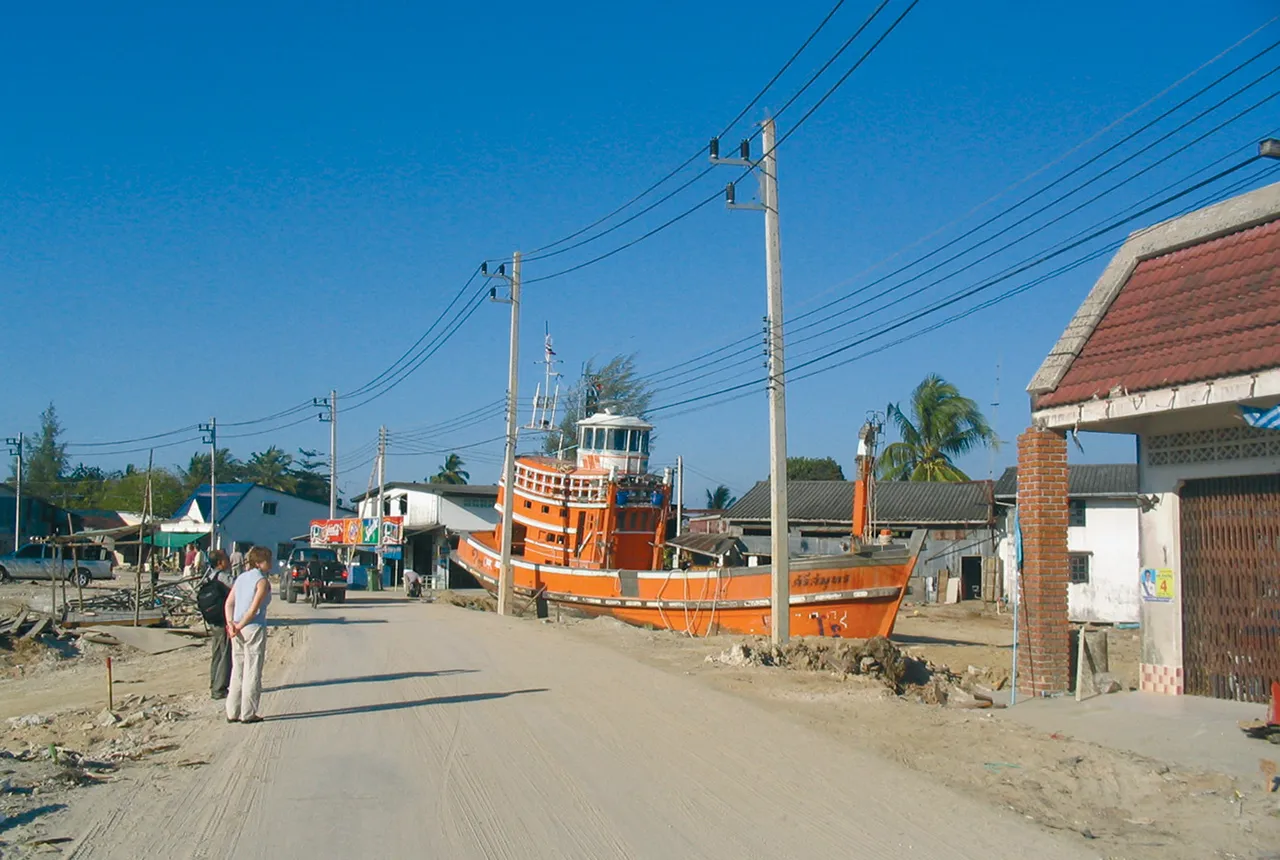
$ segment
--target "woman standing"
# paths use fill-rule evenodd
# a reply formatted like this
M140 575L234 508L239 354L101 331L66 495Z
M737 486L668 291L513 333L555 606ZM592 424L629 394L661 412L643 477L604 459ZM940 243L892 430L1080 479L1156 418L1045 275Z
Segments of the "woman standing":
M227 633L231 643L232 670L226 707L227 722L257 723L263 720L257 713L261 689L261 679L267 635L266 625L267 607L270 601L270 585L266 575L271 567L271 551L261 546L254 546L246 556L246 570L236 579L225 605Z

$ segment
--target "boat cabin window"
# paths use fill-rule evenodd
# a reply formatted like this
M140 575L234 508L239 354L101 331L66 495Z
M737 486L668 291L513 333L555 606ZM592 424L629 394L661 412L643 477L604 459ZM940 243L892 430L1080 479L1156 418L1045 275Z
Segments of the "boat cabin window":
M626 445L627 431L624 429L613 429L608 432L609 436L607 448L611 450L616 451L627 451Z

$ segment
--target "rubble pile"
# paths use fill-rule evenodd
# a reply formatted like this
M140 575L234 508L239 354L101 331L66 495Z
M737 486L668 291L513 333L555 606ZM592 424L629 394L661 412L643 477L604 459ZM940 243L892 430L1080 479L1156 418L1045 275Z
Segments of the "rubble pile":
M760 666L784 668L799 671L828 672L843 678L860 676L878 679L897 694L925 704L964 708L993 708L992 693L1008 684L1008 676L997 670L972 668L964 675L958 675L945 666L938 666L905 653L887 638L877 637L868 640L802 639L778 646L766 639L755 639L736 644L720 654L707 657L707 662L733 666Z
M706 658L711 662L737 666L748 665L772 666L802 671L827 671L842 676L866 676L880 679L896 692L901 693L905 685L912 683L918 673L919 662L908 656L884 636L865 640L825 639L808 640L798 639L782 646L760 638L737 644L720 655Z

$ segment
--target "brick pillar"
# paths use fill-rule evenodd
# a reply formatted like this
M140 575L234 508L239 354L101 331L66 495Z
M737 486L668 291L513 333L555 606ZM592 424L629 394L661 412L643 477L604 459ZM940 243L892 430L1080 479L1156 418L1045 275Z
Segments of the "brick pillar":
M1068 513L1068 475L1066 441L1064 433L1031 427L1018 437L1018 479L1017 494L1018 514L1022 532L1023 560L1019 614L1018 688L1020 692L1032 695L1063 693L1069 689L1070 645L1068 606L1069 561L1067 545Z

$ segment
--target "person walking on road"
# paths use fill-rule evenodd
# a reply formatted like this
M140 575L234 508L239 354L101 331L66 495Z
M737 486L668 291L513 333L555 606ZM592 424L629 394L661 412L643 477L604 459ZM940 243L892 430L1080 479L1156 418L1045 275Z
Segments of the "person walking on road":
M197 551L194 545L189 544L184 556L183 577L189 577L193 575L198 555Z
M231 643L232 669L226 706L227 722L255 723L263 721L258 711L263 663L265 656L267 607L270 601L270 585L266 575L271 569L271 551L263 546L253 546L246 556L247 569L236 579L225 604L226 630Z
M238 577L241 572L243 572L245 559L244 555L241 551L239 543L233 543L233 548L230 557L231 576Z
M210 670L210 690L212 699L227 699L232 669L231 647L227 627L227 618L224 613L225 598L229 596L234 582L228 557L222 550L213 550L210 554L210 567L201 583L200 589L210 588L215 594L221 594L221 599L216 600L216 607L211 604L210 608L216 610L206 620L210 626L210 636L212 648Z

